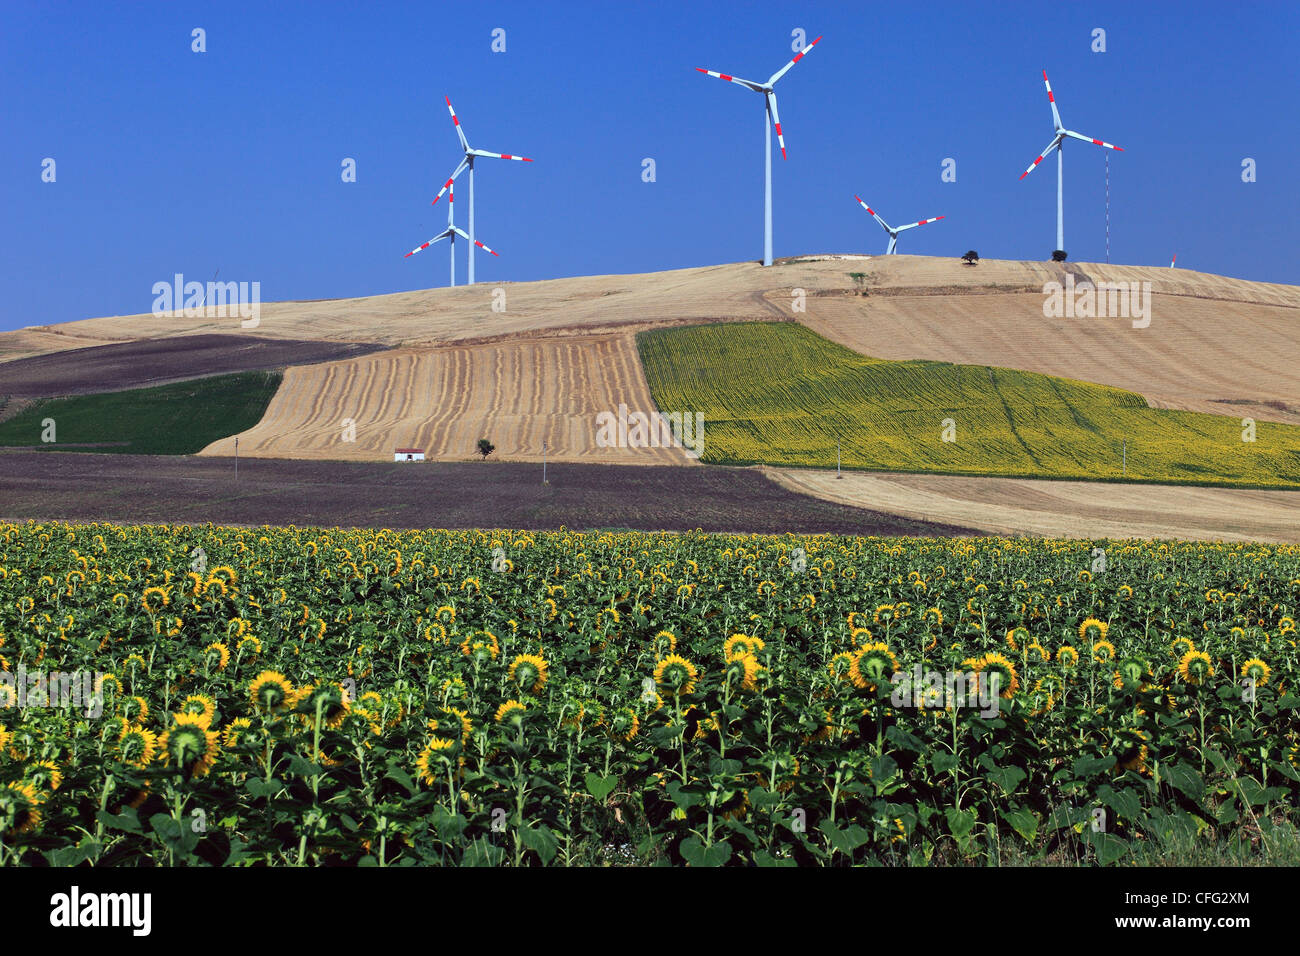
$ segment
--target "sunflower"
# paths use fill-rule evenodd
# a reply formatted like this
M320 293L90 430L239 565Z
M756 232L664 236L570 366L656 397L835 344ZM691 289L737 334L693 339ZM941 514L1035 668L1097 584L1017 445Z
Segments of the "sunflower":
M937 607L930 607L922 615L923 622L928 626L942 627L944 619L941 609Z
M468 715L467 711L456 708L444 708L441 717L430 720L427 725L430 730L440 736L460 737L462 744L468 744L473 728L472 720Z
M1173 656L1180 659L1187 654L1196 651L1195 643L1189 638L1185 637L1178 637L1169 645Z
M142 724L148 717L149 709L147 702L142 696L130 696L120 699L120 706L122 714L127 720Z
M235 749L249 742L249 738L256 733L250 719L242 717L234 720L222 732L222 745L229 749Z
M57 791L62 783L63 776L57 765L52 760L39 760L27 764L23 770L23 780L37 787L47 786L50 792ZM39 802L44 802L45 797L41 797Z
M261 713L282 713L293 709L296 703L296 696L292 685L281 673L267 670L259 674L249 685L249 695L252 706Z
M1051 653L1044 648L1038 641L1033 641L1026 647L1025 651L1027 658L1033 662L1036 658L1037 662L1046 663L1051 662Z
M526 706L517 700L511 699L500 705L495 714L494 720L498 723L512 723L517 726L519 721L527 710Z
M1207 678L1214 675L1214 670L1209 655L1201 651L1190 651L1181 658L1178 669L1178 673L1185 683L1194 685L1199 684Z
M1094 642L1105 641L1110 627L1107 623L1095 618L1089 617L1082 622L1077 630L1080 641L1085 642L1090 641Z
M694 690L698 672L691 662L675 654L670 654L659 661L654 672L654 678L656 685L679 694L690 695Z
M853 656L849 672L849 676L855 686L860 689L872 689L882 680L890 678L898 669L897 660L886 644L881 642L863 644Z
M141 604L144 610L150 614L156 614L159 609L170 605L170 599L166 590L160 587L153 586L143 589L141 600ZM157 596L159 599L157 606L151 605L149 598L152 595Z
M739 633L730 636L724 643L724 659L729 661L737 657L755 654L765 647L765 642L758 638Z
M654 652L657 656L666 652L670 654L676 651L677 643L677 637L670 631L666 630L662 630L653 637L652 645Z
M1078 652L1070 644L1065 644L1058 649L1057 656L1058 663L1063 670L1073 670L1077 665L1079 657Z
M126 725L116 745L119 759L123 762L138 769L147 768L154 758L158 749L158 737L152 730L136 725Z
M1126 689L1131 690L1139 688L1142 684L1149 667L1146 661L1134 656L1128 656L1120 661L1118 667L1114 674L1114 686L1118 689Z
M1095 642L1092 647L1093 660L1098 663L1105 663L1113 659L1116 653L1114 645L1108 641L1103 639Z
M215 714L216 705L213 699L205 695L192 695L185 698L179 709L179 713L196 716L205 728L210 726Z
M470 657L478 664L485 664L490 660L494 660L499 656L500 650L498 639L489 631L479 631L472 634L464 640L460 646L461 653Z
M546 684L548 677L547 673L548 665L542 656L530 654L522 654L515 657L508 669L508 677L515 682L524 693L538 694Z
M610 733L626 742L630 742L639 732L640 722L636 712L630 708L623 708L615 713L610 725Z
M247 648L247 653L251 656L255 656L260 654L262 650L262 645L259 639L254 636L250 635L242 638L237 645L237 652L243 654Z
M1019 651L1021 642L1029 642L1031 637L1027 629L1022 626L1017 626L1007 631L1005 639L1008 646L1012 651Z
M416 766L420 773L420 777L427 785L432 786L438 782L442 770L450 764L455 746L455 741L443 737L433 736L417 759Z
M878 606L875 610L873 616L874 623L878 625L887 624L893 621L898 617L896 606L887 604Z
M998 675L997 687L1000 697L1008 699L1012 698L1019 687L1018 675L1014 666L1011 661L1001 654L994 652L989 652L977 661L975 669L977 673L986 673Z
M1268 664L1257 658L1252 658L1241 664L1241 673L1252 679L1255 687L1261 687L1268 684L1271 676L1271 669Z
M34 829L40 825L41 817L38 807L41 802L34 786L28 783L15 781L0 786L0 820L12 820L12 833L22 833Z
M753 691L757 689L756 681L761 670L761 666L756 656L751 653L743 653L732 656L728 661L725 675L725 679L730 683L738 683L744 691Z
M174 715L174 724L171 730L161 736L158 741L158 746L163 756L164 763L176 765L187 779L196 779L207 774L214 764L219 753L218 733L208 729L208 725L197 715L183 713Z
M323 726L332 729L336 729L343 724L351 708L351 698L347 688L335 681L322 684L317 684L300 690L297 696L298 705L313 722L318 708Z
M1146 761L1149 755L1148 738L1145 732L1141 730L1135 730L1131 733L1138 739L1132 742L1130 746L1117 756L1117 767L1126 770L1132 770L1142 774L1147 774Z

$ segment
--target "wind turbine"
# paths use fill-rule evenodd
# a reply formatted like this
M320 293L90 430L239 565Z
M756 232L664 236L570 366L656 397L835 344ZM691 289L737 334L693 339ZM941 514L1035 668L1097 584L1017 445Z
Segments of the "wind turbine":
M898 234L905 230L937 221L945 217L939 216L897 227L892 227L859 197L855 193L855 198L862 207L875 219L888 234L889 238L886 254L895 254Z
M772 262L771 156L771 131L774 124L784 160L787 158L774 89L775 83L812 49L822 37L818 36L815 40L794 56L784 67L774 74L764 84L697 67L697 71L730 82L738 83L746 88L764 95L766 104L765 128L764 245L764 266L770 266Z
M419 252L440 240L446 238L450 240L450 286L455 287L455 239L458 235L470 242L471 268L472 273L472 250L475 245L495 256L499 255L478 240L473 239L463 231L454 225L454 190L449 182L446 188L450 193L448 208L448 226L444 231L406 254L404 257L409 257Z
M1121 147L1067 129L1063 127L1047 75L1044 69L1043 76L1052 112L1054 124L1054 137L1046 149L1033 161L1020 178L1022 180L1045 158L1056 149L1058 160L1057 219L1057 251L1064 251L1063 226L1063 139L1069 137L1117 151L1124 151Z
M467 284L473 285L475 281L474 272L474 245L483 245L475 242L474 160L478 157L498 158L526 162L534 162L531 158L516 155L491 152L470 147L449 98L446 97L447 106L465 156L432 202L435 206L442 195L450 189L455 179L465 170L469 169L469 234L467 238L470 242Z

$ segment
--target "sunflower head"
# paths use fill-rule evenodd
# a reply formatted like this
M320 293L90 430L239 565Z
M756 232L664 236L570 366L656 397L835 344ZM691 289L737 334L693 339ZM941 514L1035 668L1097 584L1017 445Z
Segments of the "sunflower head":
M515 682L522 692L529 694L538 694L548 681L548 664L540 655L522 654L515 657L509 667L508 672L510 679Z
M293 686L281 673L267 670L260 673L249 685L249 693L250 701L254 709L264 714L281 713L292 710L296 703L296 696Z
M185 698L178 710L179 713L193 716L198 718L204 727L210 726L215 715L216 705L213 699L205 695L192 695Z
M1259 658L1252 658L1241 664L1241 674L1251 679L1256 687L1268 685L1271 674L1271 667Z
M1007 699L1011 699L1019 688L1018 676L1015 668L1009 659L998 653L990 652L978 660L975 668L982 678L986 675L997 675L996 689L1000 697Z
M690 661L675 654L670 654L659 661L654 673L654 678L656 685L673 693L688 695L693 692L698 675L698 671Z
M1104 641L1107 636L1109 627L1107 623L1093 617L1089 617L1082 622L1078 629L1079 640L1086 643Z
M511 699L500 705L497 710L494 718L497 723L507 726L516 727L520 726L524 715L527 711L526 705L517 700Z
M1070 671L1076 668L1078 663L1079 656L1077 651L1070 644L1065 644L1060 647L1057 653L1057 661L1062 670Z
M1098 663L1106 663L1114 659L1116 651L1113 644L1107 640L1102 639L1094 642L1092 648L1093 660Z
M849 672L849 676L856 688L869 689L877 686L880 682L889 678L898 670L897 660L886 644L881 642L864 643L853 656Z
M178 768L186 779L195 779L208 773L214 763L219 752L218 734L208 729L208 724L198 715L181 713L174 715L174 725L158 742L165 762Z
M1186 684L1198 685L1215 673L1209 655L1204 652L1195 650L1187 653L1181 658L1178 669L1178 674Z

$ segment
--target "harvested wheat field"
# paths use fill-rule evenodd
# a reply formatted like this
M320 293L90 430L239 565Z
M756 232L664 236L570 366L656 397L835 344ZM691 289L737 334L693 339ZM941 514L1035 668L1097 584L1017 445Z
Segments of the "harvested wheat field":
M478 439L486 437L496 446L497 459L540 462L545 441L548 460L649 465L692 463L681 447L603 448L596 444L596 415L626 405L630 411L654 411L631 334L612 335L528 340L455 348L397 349L342 361L289 369L262 419L253 429L208 445L200 455L231 455L238 437L240 456L299 459L390 460L395 447L421 447L429 459L456 460L473 459Z
M1136 329L1129 318L1044 318L1042 282L1062 281L1063 269L1050 264L982 262L973 268L943 260L925 260L924 266L876 260L864 266L863 294L809 297L805 313L789 313L815 332L863 354L885 359L920 359L1005 367L1066 377L1138 392L1153 406L1300 425L1300 288L1256 283L1166 269L1070 264L1075 281L1152 281L1150 326ZM990 265L985 284L959 285ZM944 272L957 273L950 285L943 285Z
M814 495L835 503L854 505L914 519L962 525L997 534L1079 538L1177 538L1198 540L1300 542L1300 492L1091 482L847 472L838 480L833 471L763 468L765 474L792 491Z

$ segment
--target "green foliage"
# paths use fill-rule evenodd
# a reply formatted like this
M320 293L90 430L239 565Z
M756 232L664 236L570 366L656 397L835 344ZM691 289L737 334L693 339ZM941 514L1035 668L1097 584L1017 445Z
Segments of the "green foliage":
M192 455L214 441L250 429L261 419L281 380L280 372L255 371L196 379L157 387L45 400L28 407L14 417L0 423L0 446L34 446L41 449L163 455ZM44 420L54 419L56 442L43 444Z

